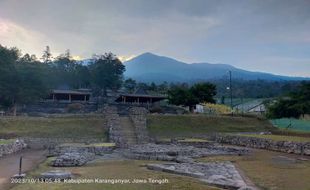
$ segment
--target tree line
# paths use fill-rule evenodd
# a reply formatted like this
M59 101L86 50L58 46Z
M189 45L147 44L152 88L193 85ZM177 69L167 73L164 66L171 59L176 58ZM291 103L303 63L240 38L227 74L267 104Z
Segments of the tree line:
M275 100L268 102L267 101L268 108L267 117L272 118L282 118L289 117L287 118L293 117L298 118L301 116L305 117L305 114L310 114L310 82L303 81L300 86L298 90L292 92L285 96L280 97Z
M255 80L251 80L233 79L232 84L233 98L272 98L280 96L289 94L290 92L298 90L300 86L301 81L279 81ZM152 82L148 83L139 82L130 78L124 81L124 88L129 92L134 92L134 90L141 87L152 92L156 93L167 94L168 90L176 87L180 87L189 88L197 83L201 83L208 82L214 84L216 87L217 92L216 96L218 99L230 97L229 80L225 79L217 79L205 81L197 81L193 83L186 83L182 82L178 83L174 82L168 83L169 82L156 83Z
M113 53L107 53L100 55L94 55L92 59L88 65L84 65L78 61L74 60L71 55L69 50L62 54L54 58L48 45L43 52L43 54L40 60L34 55L30 55L28 54L22 55L19 49L15 48L8 48L0 45L0 106L5 107L12 107L14 113L16 113L16 105L31 102L47 96L50 89L59 88L62 86L67 86L64 88L92 88L97 95L104 95L108 89L116 89L120 88L122 84L125 67L119 59Z

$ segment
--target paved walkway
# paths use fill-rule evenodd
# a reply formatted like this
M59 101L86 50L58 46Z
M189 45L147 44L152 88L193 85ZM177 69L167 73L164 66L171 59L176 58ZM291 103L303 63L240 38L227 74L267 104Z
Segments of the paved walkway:
M45 160L45 151L43 150L24 150L24 151L14 154L5 156L0 158L0 189L3 190L8 189L13 185L11 184L10 183L10 179L13 175L18 173L20 156L23 156L23 162L22 171L23 173L29 171L37 166L37 165Z

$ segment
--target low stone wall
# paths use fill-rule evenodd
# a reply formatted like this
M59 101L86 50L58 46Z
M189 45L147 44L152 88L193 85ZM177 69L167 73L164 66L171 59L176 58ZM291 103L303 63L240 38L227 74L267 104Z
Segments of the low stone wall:
M202 141L198 142L200 141L187 141L173 140L173 139L170 141L157 141L154 143L159 144L166 144L164 145L174 144L186 146L192 146L198 148L206 148L211 147L219 144L216 142Z
M254 148L263 149L281 152L291 153L310 156L310 142L303 142L281 141L275 141L270 139L262 138L252 137L233 135L225 135L218 134L211 137L211 139L219 143L224 143L234 145L249 147Z
M81 153L86 152L92 153L96 155L103 155L108 153L112 153L115 148L114 146L109 147L101 146L65 146L57 146L50 152L50 156L54 156L59 155L70 152L77 152Z
M147 121L146 117L148 113L148 111L146 108L142 107L133 107L129 109L129 116L135 128L135 132L137 137L137 141L139 144L146 143L150 142L151 139L149 138L147 130Z
M59 156L53 161L51 163L52 166L57 167L68 167L81 166L86 164L86 163L95 159L95 154L87 152L67 152L69 153L65 153Z
M27 144L29 148L34 149L44 149L54 147L57 145L65 143L86 143L88 144L93 143L97 143L104 142L104 139L98 138L43 138L25 137L21 139Z
M26 143L22 140L20 139L18 139L10 143L6 144L1 144L0 147L0 157L5 156L3 155L8 155L13 153L18 152L27 147Z
M77 166L81 166L85 164L90 161L94 160L96 155L102 156L106 154L112 153L115 148L116 147L110 146L112 147L86 145L76 146L68 145L65 145L61 146L57 146L53 149L49 149L49 153L48 155L49 157L53 157L57 156L57 158L51 162L51 165L55 167L66 167Z

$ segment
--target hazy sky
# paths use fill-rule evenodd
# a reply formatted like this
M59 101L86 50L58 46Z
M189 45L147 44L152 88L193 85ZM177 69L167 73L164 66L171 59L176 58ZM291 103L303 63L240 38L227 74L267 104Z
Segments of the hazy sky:
M54 55L64 52L66 49L70 49L73 55L88 59L92 54L111 51L122 58L126 58L146 52L150 52L175 58L182 61L194 62L224 63L248 70L269 72L277 74L296 76L310 76L310 0L194 0L0 0L0 44L11 47L16 46L21 49L23 53L33 53L40 57L45 46L49 45Z

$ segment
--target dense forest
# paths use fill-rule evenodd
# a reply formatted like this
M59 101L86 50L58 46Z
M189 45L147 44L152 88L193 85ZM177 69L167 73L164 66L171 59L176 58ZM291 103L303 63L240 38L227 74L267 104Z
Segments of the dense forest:
M295 91L300 88L301 81L278 81L256 80L251 80L233 79L232 84L233 98L270 98L289 94L291 92ZM167 93L169 89L176 87L182 87L187 88L193 86L195 83L170 83L164 82L160 84L152 83L144 83L138 82L132 79L128 79L124 81L124 86L127 90L132 91L136 88L142 87L152 92ZM206 82L209 82L216 85L217 93L216 97L220 98L224 96L225 97L230 97L229 80L225 79L214 79L216 80L200 81L196 83Z
M120 88L122 84L125 67L119 59L113 53L107 53L100 55L94 55L91 63L86 66L81 64L72 58L69 50L62 54L54 58L53 57L49 47L47 46L43 53L42 57L39 59L34 55L24 54L26 55L21 55L20 51L16 48L8 48L0 45L0 105L3 107L13 107L15 110L17 104L22 104L32 102L44 97L48 94L49 90L57 88L75 89L80 88L92 88L95 94L100 95L105 95L107 89L111 89L115 90Z

